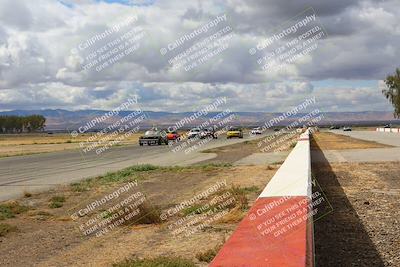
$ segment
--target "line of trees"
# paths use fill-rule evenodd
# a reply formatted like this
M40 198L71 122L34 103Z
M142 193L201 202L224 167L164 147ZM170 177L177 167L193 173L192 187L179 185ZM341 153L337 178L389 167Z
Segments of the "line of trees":
M44 116L40 115L19 116L11 115L2 115L0 118L0 133L14 133L31 132L40 131L44 130L46 120Z

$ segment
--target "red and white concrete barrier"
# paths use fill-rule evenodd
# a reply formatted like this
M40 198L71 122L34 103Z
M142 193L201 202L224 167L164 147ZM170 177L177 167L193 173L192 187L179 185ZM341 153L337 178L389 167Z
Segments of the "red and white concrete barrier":
M400 128L376 128L376 131L379 132L389 132L400 133Z
M263 266L280 267L302 267L314 265L313 247L313 225L311 207L312 195L309 129L300 136L298 143L260 195L246 216L240 223L237 228L221 249L210 265L214 267L221 266L234 266L259 267Z

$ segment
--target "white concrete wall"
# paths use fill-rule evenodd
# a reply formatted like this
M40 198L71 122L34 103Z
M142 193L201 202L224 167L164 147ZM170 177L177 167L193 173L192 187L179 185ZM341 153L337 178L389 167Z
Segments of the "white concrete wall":
M389 132L400 133L400 128L376 128L376 131L381 132Z
M311 179L311 167L310 144L309 138L310 134L309 129L301 135L297 143L282 165L260 195L259 198L263 197L284 196L306 196L311 197L312 190Z

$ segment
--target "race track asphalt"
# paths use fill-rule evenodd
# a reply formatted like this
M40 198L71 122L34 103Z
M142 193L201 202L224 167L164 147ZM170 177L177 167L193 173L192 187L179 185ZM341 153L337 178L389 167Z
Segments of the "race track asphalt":
M232 144L249 140L250 136L246 135L243 139L227 139L223 137L211 141L199 146L198 149L185 153L186 147L177 152L173 152L170 147L165 145L159 146L145 146L141 147L137 145L122 146L114 147L98 155L94 152L85 154L80 149L65 151L30 155L4 158L0 159L0 201L16 198L20 196L25 192L40 192L54 187L58 185L79 181L86 178L93 177L104 174L111 171L116 171L133 165L146 163L164 166L181 165L188 165L200 162L215 157L215 154L205 153L199 153L203 150Z

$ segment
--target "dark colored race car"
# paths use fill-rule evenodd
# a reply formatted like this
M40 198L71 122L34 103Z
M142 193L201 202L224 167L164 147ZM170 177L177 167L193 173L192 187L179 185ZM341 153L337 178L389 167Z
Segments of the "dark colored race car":
M168 141L167 136L162 134L162 132L155 128L152 129L147 131L146 131L144 135L139 138L139 145L142 146L146 144L149 145L160 145L164 144L168 145Z
M218 137L214 129L212 128L206 128L208 129L203 129L201 130L199 135L201 139L208 138L208 137L210 138L217 139Z

